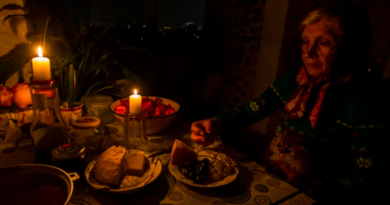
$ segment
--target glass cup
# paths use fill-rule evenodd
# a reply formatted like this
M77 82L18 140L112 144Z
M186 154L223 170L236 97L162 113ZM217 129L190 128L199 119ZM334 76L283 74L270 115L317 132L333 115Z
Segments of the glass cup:
M125 114L124 127L124 143L123 143L127 150L128 149L134 149L147 150L148 148L148 140L145 125L145 117L144 113L141 109L136 113L131 113L127 110Z

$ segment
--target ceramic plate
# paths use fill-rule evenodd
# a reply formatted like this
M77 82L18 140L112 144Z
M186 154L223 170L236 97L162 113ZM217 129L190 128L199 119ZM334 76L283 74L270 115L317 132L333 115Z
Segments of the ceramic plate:
M211 188L216 187L227 185L235 180L239 172L239 171L236 165L236 167L233 174L229 175L222 180L220 181L207 184L199 184L194 182L194 181L187 178L181 173L179 167L170 163L169 164L169 170L172 175L178 180L186 184L197 187ZM203 150L198 153L198 159L200 160L204 158L213 159L213 158L217 153L217 152L209 150ZM221 154L218 154L217 159L222 160L220 159L230 158L223 153L219 153Z
M155 157L153 162L151 162L151 159L148 159L149 163L149 169L145 172L143 176L136 176L126 175L121 182L120 186L116 188L99 182L92 174L92 170L97 160L93 160L87 167L85 171L85 175L88 182L94 189L99 190L124 194L135 192L142 189L147 185L153 182L160 174L162 170L162 165L160 161ZM145 154L143 151L130 149L131 150L126 151L126 157L132 154Z

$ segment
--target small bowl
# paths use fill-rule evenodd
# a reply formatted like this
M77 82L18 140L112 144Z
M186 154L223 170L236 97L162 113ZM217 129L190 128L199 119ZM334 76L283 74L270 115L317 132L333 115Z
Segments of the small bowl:
M171 114L162 116L145 118L145 122L146 132L149 135L158 133L164 130L170 126L175 119L176 118L176 114L179 110L180 109L180 105L176 102L172 100L166 98L158 97L162 99L162 103L166 105L170 104L177 111ZM115 109L116 106L120 105L120 100L117 100L111 104L111 109L117 121L121 123L123 126L124 122L124 115L116 112ZM155 96L147 96L152 100L153 100L157 97Z

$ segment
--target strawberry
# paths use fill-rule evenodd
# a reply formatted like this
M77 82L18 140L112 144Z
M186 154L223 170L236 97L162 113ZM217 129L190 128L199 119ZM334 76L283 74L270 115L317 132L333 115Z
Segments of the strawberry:
M164 115L168 115L176 112L176 109L174 108L169 104L166 106L166 110Z
M157 117L162 115L161 111L159 106L156 106L152 115L153 117Z
M166 113L167 107L165 104L162 103L158 105L159 109L160 109L160 113L163 115Z
M120 103L123 107L124 105L126 109L129 110L129 99L127 98L123 99L120 99Z
M145 96L143 97L142 98L142 103L145 103L151 100L146 96Z
M126 107L122 105L119 105L115 107L115 111L120 114L124 115L126 111Z
M145 103L142 103L141 108L145 113L152 113L154 109L152 102L153 101L148 100L150 101L146 101Z
M162 99L157 97L154 99L155 104L158 105L162 103Z

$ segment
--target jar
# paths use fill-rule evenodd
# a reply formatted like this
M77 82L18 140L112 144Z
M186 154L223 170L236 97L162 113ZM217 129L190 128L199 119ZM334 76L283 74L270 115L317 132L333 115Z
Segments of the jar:
M99 118L87 116L88 117L81 117L73 121L72 126L70 133L71 144L81 145L85 146L87 149L91 149L96 150L100 149L104 134L100 126L100 120Z
M100 119L101 124L108 124L114 122L115 122L115 117L111 109L111 104L113 103L113 99L111 96L105 95L94 95L87 97L84 101L84 106L87 112L88 117L89 116L96 117Z
M85 160L85 148L86 147L73 144L64 144L56 147L52 149L51 153L52 157L52 161L53 165L58 167L64 170L69 173L72 172L77 172L82 173L84 170L86 165Z

